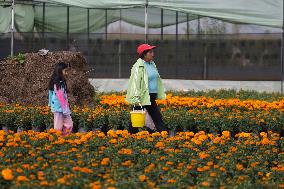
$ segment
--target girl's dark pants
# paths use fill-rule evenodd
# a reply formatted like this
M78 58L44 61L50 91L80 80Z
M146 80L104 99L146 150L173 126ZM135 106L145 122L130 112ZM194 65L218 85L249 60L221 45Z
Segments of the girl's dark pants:
M142 106L148 111L148 112L152 119L155 125L157 131L159 132L164 131L168 131L168 129L166 125L164 124L161 113L160 112L159 108L156 103L157 93L150 93L150 99L151 105ZM138 128L135 128L131 126L130 128L130 132L133 133L134 133L138 132ZM141 109L142 108L138 106L134 106L134 109L137 110Z

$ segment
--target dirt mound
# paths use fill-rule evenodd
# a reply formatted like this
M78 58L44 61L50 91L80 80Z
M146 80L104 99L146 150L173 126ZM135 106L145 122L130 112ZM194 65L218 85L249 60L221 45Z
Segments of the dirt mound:
M68 97L71 104L92 106L93 102L92 98L94 93L94 88L89 82L86 72L88 72L85 58L80 53L76 52L62 51L64 52L50 52L46 55L43 56L38 53L28 53L21 56L17 56L12 59L8 59L0 62L0 101L4 102L37 105L48 105L48 83L54 69L55 64L62 61L70 65L71 69L67 78L68 93Z

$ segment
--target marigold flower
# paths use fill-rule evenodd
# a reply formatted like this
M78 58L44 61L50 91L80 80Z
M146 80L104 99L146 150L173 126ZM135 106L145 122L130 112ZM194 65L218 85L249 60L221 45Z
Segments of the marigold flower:
M204 186L209 186L209 183L205 181L206 182L202 182L201 185Z
M140 181L143 182L148 178L144 175L140 175L139 178Z
M243 170L244 168L242 164L237 164L236 166L237 170Z
M13 178L13 173L11 169L8 168L3 170L2 169L1 173L5 181L6 180L12 180Z
M170 179L166 181L169 183L175 183L177 181L174 179Z
M109 163L109 158L103 158L101 162L101 165L108 165Z
M22 182L29 181L29 179L24 176L18 176L16 180L19 182L24 181Z

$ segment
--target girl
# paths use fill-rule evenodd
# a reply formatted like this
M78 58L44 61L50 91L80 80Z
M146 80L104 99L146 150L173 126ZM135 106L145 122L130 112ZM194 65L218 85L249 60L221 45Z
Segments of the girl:
M68 101L67 96L67 86L66 81L64 76L68 75L67 74L67 69L68 67L66 63L60 62L55 65L55 68L50 80L49 85L49 101L48 106L50 106L51 110L54 114L54 129L57 130L62 131L62 135L65 136L71 133L72 131L73 126L73 122L71 116L71 112Z

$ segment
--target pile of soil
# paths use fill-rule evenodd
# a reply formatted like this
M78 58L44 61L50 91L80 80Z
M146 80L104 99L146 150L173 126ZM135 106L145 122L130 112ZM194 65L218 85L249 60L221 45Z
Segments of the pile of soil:
M64 62L70 65L71 68L66 79L68 88L68 98L70 103L81 106L83 105L92 106L93 104L94 87L89 83L87 75L88 70L85 58L78 52L60 51L62 52L49 52L45 55L41 55L38 53L29 53L25 54L21 57L17 56L11 59L7 59L0 62L0 102L9 103L17 103L25 105L29 104L34 105L48 105L48 84L56 63L60 62Z

